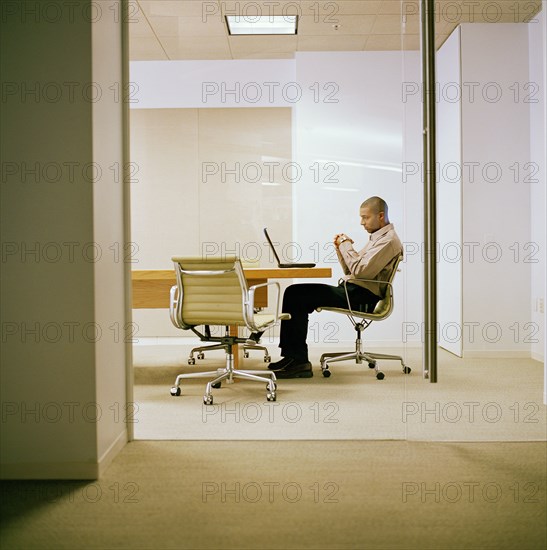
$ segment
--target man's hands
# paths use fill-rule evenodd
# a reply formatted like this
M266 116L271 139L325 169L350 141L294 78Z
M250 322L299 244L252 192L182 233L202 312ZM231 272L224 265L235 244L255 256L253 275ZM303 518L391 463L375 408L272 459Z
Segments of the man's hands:
M342 242L347 241L349 241L353 245L354 241L344 233L343 233L335 235L333 242L336 248L338 248Z

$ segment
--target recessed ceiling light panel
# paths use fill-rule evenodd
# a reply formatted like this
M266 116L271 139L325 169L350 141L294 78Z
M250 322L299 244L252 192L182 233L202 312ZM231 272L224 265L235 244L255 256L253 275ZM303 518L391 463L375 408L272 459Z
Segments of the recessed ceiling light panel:
M297 16L243 16L235 15L226 17L229 33L231 35L297 35Z

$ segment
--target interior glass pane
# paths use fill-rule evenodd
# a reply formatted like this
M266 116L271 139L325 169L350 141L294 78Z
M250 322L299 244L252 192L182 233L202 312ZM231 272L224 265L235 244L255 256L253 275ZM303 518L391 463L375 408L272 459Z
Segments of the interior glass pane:
M209 408L201 403L207 379L186 380L180 398L171 398L169 388L178 374L222 368L226 364L223 350L206 351L194 366L187 363L190 350L199 344L193 333L174 328L165 308L135 308L135 398L140 408L136 439L313 439L534 440L545 434L545 415L541 414L543 363L535 360L543 354L542 282L545 272L542 238L526 216L540 217L541 146L539 87L542 58L534 46L541 38L542 4L514 2L519 11L501 2L495 14L485 3L436 2L436 22L438 206L438 384L423 379L424 301L423 278L424 245L422 135L422 90L419 3L393 0L321 2L185 2L138 1L131 33L131 82L136 92L131 107L131 156L136 178L131 190L132 230L137 270L172 270L171 256L239 255L247 268L277 266L262 230L267 227L283 262L310 262L333 270L330 278L278 279L282 294L290 284L317 283L336 285L343 274L333 244L334 234L347 233L360 251L369 238L358 217L360 204L368 197L381 196L389 205L389 216L403 244L404 258L394 279L394 311L388 319L373 322L362 334L365 351L396 355L413 371L407 374L398 360L379 359L378 368L386 377L380 381L366 360L331 363L329 377L323 377L319 359L324 352L355 351L355 329L345 314L323 311L309 315L308 343L314 378L280 381L276 403L267 402L262 388L244 380L221 388ZM298 16L296 36L229 36L225 15L242 18ZM263 352L253 349L247 358L239 347L240 368L267 370ZM279 360L279 327L261 337L273 361ZM506 220L516 208L528 221L507 227ZM271 312L276 297L270 288L266 312ZM211 327L212 335L223 334L223 327ZM513 281L527 281L516 293Z

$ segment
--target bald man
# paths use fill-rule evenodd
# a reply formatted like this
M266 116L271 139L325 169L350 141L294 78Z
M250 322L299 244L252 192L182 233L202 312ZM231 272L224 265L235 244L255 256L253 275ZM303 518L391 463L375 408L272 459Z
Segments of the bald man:
M367 199L360 206L361 225L369 235L369 240L362 250L356 251L353 247L354 241L344 233L335 235L334 242L339 262L344 273L343 280L356 279L346 283L348 295L352 309L356 311L371 312L382 297L386 286L373 282L358 281L361 279L388 281L398 258L403 252L402 245L388 216L388 206L382 198L375 196ZM336 286L314 283L304 283L291 285L285 290L282 311L291 315L291 320L281 322L280 345L282 359L269 365L279 379L298 378L309 378L313 376L312 366L308 357L307 336L309 314L319 307L338 307L347 309L348 305L343 282Z

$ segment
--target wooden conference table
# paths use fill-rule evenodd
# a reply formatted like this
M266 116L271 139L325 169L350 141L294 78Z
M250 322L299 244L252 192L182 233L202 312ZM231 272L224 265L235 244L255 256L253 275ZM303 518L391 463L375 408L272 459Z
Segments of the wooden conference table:
M177 283L174 270L132 270L132 301L134 309L151 308L169 308L169 296L170 288ZM327 278L332 276L331 268L320 267L310 268L244 268L245 277L249 286L268 282L269 279ZM255 293L255 307L267 307L267 287L262 287ZM234 350L234 365L236 369L239 361L239 354L236 346ZM237 334L237 327L231 327L231 334Z

